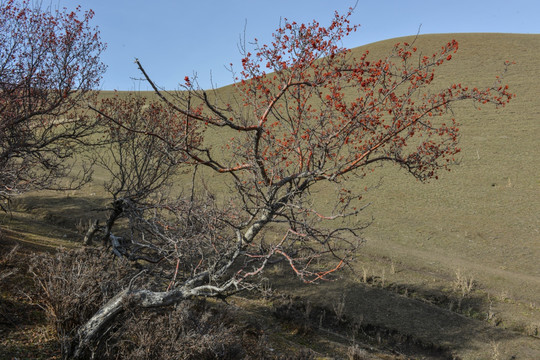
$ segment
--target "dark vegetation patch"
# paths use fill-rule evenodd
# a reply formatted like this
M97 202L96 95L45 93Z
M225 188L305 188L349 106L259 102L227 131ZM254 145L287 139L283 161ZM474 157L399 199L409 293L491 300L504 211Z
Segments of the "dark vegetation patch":
M323 331L332 334L337 334L351 342L361 344L363 349L380 355L385 353L396 358L406 358L410 357L428 359L456 359L449 348L418 338L411 334L404 334L394 329L388 328L383 325L365 323L338 311L337 307L331 308L324 306L313 305L310 301L297 297L284 296L273 301L273 314L277 320L298 334L307 335L317 331Z
M59 358L61 353L65 353L76 336L76 330L109 299L124 287L137 285L132 280L137 268L116 259L110 254L94 248L84 248L72 250L60 250L52 255L21 250L7 252L0 265L2 292L0 300L0 331L3 336L1 358ZM294 352L286 354L270 348L260 323L256 321L243 321L242 310L224 303L198 299L184 301L177 305L158 309L142 309L126 306L127 311L111 325L105 336L98 341L93 351L102 359L134 358L140 359L312 359L314 353L300 347Z
M52 359L59 358L60 352L59 344L55 337L52 327L48 324L46 315L41 306L31 299L35 290L32 279L28 272L30 254L28 250L20 248L11 241L6 240L7 235L4 230L0 235L0 359Z
M323 337L334 338L343 353L353 359L403 359L409 356L420 356L424 358L450 358L449 349L429 343L383 326L359 322L333 308L315 305L298 297L275 294L268 297L267 315L252 317L246 314L241 306L229 305L220 301L198 300L185 301L178 305L157 310L131 308L112 324L106 336L98 342L96 350L102 359L112 358L163 359L173 358L196 359L312 359L318 354L330 354L315 344ZM120 289L126 287L137 269L95 248L61 250L53 255L19 250L2 262L2 274L11 273L2 284L3 296L0 304L4 320L0 325L5 336L4 345L8 358L28 356L40 352L46 358L59 357L61 350L66 351L78 328L106 301ZM285 337L288 345L284 346L275 338ZM20 344L28 341L30 336L32 342L25 345ZM273 328L269 323L275 323L278 328ZM30 332L23 330L33 328Z

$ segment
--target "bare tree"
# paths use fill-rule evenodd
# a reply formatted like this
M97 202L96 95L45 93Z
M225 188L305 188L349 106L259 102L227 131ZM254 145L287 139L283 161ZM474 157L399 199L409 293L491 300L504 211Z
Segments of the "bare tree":
M31 189L50 188L69 172L71 164L68 160L72 157L78 145L84 145L86 137L92 134L94 122L79 111L81 102L88 100L92 89L98 85L105 68L98 58L105 47L100 41L98 30L89 26L94 13L90 11L81 14L78 7L73 13L66 10L56 11L33 6L29 1L10 0L0 3L0 200L8 200L12 196Z
M196 146L201 140L196 123L189 124L185 116L170 109L159 101L150 101L144 97L131 94L126 96L103 99L99 108L90 107L99 114L98 119L101 125L104 145L92 153L92 162L104 169L110 178L104 185L106 190L111 196L111 206L104 230L103 243L112 245L115 253L120 256L127 256L128 250L125 241L142 246L134 232L139 221L149 212L172 207L171 194L171 186L185 167L188 157L181 149L191 146ZM129 219L131 232L130 239L121 239L112 233L115 223L122 218ZM93 227L91 231L97 231L99 227ZM140 255L131 254L138 258Z
M138 61L139 69L165 105L163 111L176 113L176 120L147 131L126 123L111 109L100 110L101 116L131 133L150 137L162 143L169 153L180 153L183 163L207 167L231 186L217 201L215 196L187 196L174 202L132 212L132 223L138 238L146 240L164 259L165 268L169 267L167 286L160 289L141 288L124 290L107 303L80 330L74 344L72 357L81 357L110 322L129 305L147 308L167 306L195 296L225 296L240 290L253 288L266 266L280 259L288 264L296 276L305 282L311 283L334 277L337 271L349 265L362 241L358 215L366 205L349 180L360 181L381 163L396 163L422 182L437 177L437 171L448 168L458 152L458 125L449 110L454 102L466 100L503 106L513 97L498 79L492 88L480 89L453 84L437 92L428 92L438 66L451 59L458 47L457 41L450 41L432 56L414 58L416 48L408 44L398 44L386 59L370 60L367 52L359 58L353 58L350 51L339 46L341 39L357 29L349 24L349 13L343 17L337 14L327 29L315 22L307 25L288 22L276 31L271 45L255 45L254 53L246 52L232 98L219 100L216 94L199 89L194 80L186 77L183 91L170 93L161 92ZM180 118L183 124L199 124L201 137L211 130L230 140L222 146L202 141L177 140L169 138ZM322 203L317 197L323 191L330 204Z

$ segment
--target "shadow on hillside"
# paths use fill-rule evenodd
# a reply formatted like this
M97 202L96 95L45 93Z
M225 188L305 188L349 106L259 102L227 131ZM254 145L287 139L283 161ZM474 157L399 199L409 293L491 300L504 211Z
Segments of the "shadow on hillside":
M34 248L39 251L49 247L64 246L68 243L81 241L91 221L98 219L105 221L107 200L99 196L87 195L68 196L63 193L51 192L37 195L29 194L13 199L9 213L0 213L0 228L4 233L4 238L12 241L17 240L23 244Z
M425 299L417 299L402 295L386 288L351 282L334 282L308 286L295 284L292 279L279 278L275 282L277 291L295 295L295 302L304 309L308 302L325 309L326 325L335 329L338 324L328 314L335 317L341 303L343 304L343 335L369 342L378 347L415 357L445 359L459 359L463 353L485 356L492 353L494 344L518 342L533 342L533 340L515 332L496 327L486 321L474 319L448 309L447 302L438 306ZM462 305L480 312L488 308L489 304L481 298L469 298ZM417 288L413 290L419 298L421 293L437 296L433 290ZM513 356L520 350L510 350L515 352L506 355ZM446 296L445 301L455 301ZM316 312L311 311L312 316L317 317Z

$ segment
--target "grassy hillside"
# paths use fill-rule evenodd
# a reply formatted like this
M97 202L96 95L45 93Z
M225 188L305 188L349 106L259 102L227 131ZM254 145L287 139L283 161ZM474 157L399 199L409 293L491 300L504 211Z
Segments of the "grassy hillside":
M480 34L442 34L419 36L415 46L429 54L453 37L460 43L460 49L451 62L441 68L435 86L461 83L475 86L490 85L501 70L505 60L516 61L504 78L517 96L505 109L497 110L487 108L479 111L469 104L461 104L454 115L462 123L461 154L460 164L430 183L421 184L395 168L386 168L377 174L382 178L382 185L364 198L374 203L368 211L375 219L374 224L366 230L365 235L368 240L360 267L371 271L401 285L433 292L449 287L449 280L457 281L456 271L473 279L487 306L492 306L503 326L537 336L540 323L540 183L540 84L537 77L540 72L540 35ZM395 42L412 41L412 37L377 42L355 50L361 52L368 48L374 59L385 55ZM516 345L512 342L505 347L509 355ZM489 343L489 339L482 338L481 343Z
M540 83L537 78L540 73L540 35L482 34L442 34L419 36L415 45L428 55L454 37L461 46L453 60L440 69L435 86L456 83L484 86L490 85L502 69L504 60L516 61L505 76L505 81L518 96L505 108L500 110L487 108L479 111L469 104L461 104L454 115L462 123L461 154L460 164L430 183L421 184L395 168L386 168L378 173L383 182L379 188L369 193L364 199L374 202L368 211L376 221L364 232L368 241L359 268L367 269L396 283L430 292L439 292L449 287L449 281L456 281L458 272L474 279L478 293L484 297L485 306L491 306L504 327L538 336L540 324L540 170ZM368 48L374 59L385 55L395 42L412 41L413 36L379 42L354 50L360 52ZM490 339L481 338L479 348L485 348ZM510 355L516 345L511 343L504 348ZM537 340L536 351L540 348Z
M420 49L432 49L452 36L460 42L460 50L453 60L441 70L439 83L458 83L488 85L500 71L504 60L512 60L517 62L504 77L517 96L507 107L501 110L485 109L478 111L468 104L459 106L454 116L462 123L461 154L460 164L431 184L422 184L404 177L392 169L384 174L384 186L376 196L372 209L377 221L367 234L375 242L388 241L409 247L442 254L446 258L455 258L465 262L478 263L512 273L539 278L540 238L540 159L539 154L540 116L540 102L537 98L540 88L536 76L540 71L540 62L534 53L540 46L540 35L473 34L421 36L417 43ZM395 39L370 45L370 51L384 51Z
M380 185L363 198L372 204L365 212L366 219L374 218L374 223L364 232L367 241L356 266L357 274L347 274L344 282L296 288L277 270L275 287L332 308L341 301L350 320L374 331L371 337L403 337L405 342L429 348L444 348L446 352L466 359L518 357L524 359L540 358L540 131L540 83L537 78L540 73L540 35L500 34L438 34L418 36L415 46L428 56L454 37L461 46L451 61L439 69L435 87L458 83L481 87L490 85L501 72L505 60L516 61L503 80L517 96L505 109L486 108L479 111L470 104L462 104L456 108L455 117L461 124L461 160L450 172L441 174L438 180L423 185L396 167L384 167L364 182L358 183L359 189L382 181ZM58 244L82 238L77 229L88 211L102 202L101 177L98 171L95 184L83 191L58 195L31 194L20 200L13 214L0 219L10 238L26 239L35 245ZM372 60L384 57L396 42L413 42L414 36L377 42L353 50L359 54L369 49ZM217 90L225 98L232 87ZM103 92L100 96L109 96L111 92Z

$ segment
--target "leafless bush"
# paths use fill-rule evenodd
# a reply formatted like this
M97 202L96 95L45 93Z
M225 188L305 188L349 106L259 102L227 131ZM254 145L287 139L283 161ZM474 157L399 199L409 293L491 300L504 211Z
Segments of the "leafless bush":
M139 314L133 313L117 333L116 343L110 351L120 358L128 359L240 359L246 356L242 343L242 331L234 322L234 312L222 306L210 306L204 301L184 301L173 310L165 309L158 312L154 310Z
M456 269L456 278L453 283L454 290L460 293L462 298L468 297L471 293L475 286L475 281L472 275L468 276L462 273L461 269Z
M106 254L94 249L69 250L61 249L54 255L46 254L35 254L31 259L30 270L37 288L36 299L44 309L50 322L54 325L64 353L77 328L87 321L101 306L128 283L132 270L125 261L112 258L111 254Z
M356 344L352 344L348 349L347 354L347 358L350 360L362 360L369 359L368 354L366 351Z

